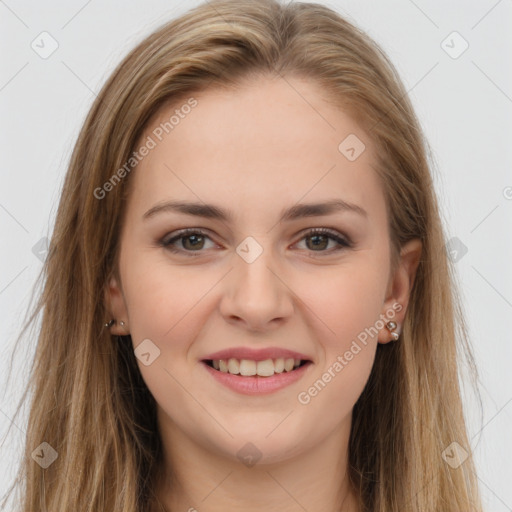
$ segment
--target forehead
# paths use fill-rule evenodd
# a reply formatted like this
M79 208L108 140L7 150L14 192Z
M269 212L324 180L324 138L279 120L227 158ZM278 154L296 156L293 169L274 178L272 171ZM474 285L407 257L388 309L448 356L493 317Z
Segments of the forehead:
M276 201L293 204L302 198L313 201L324 198L340 197L351 202L373 203L376 207L383 206L382 192L374 167L375 162L373 145L366 133L348 114L327 101L319 84L302 79L261 77L253 78L237 88L226 89L214 88L195 93L161 109L149 124L141 140L153 139L154 146L139 164L134 174L134 202L140 206L166 199L184 198L249 208L258 203L271 207Z

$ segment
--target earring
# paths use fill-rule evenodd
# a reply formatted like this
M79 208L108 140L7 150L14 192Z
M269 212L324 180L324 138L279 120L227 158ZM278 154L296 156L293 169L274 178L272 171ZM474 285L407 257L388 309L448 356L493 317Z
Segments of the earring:
M120 326L123 327L125 326L125 322L124 321L120 321Z
M399 338L400 334L394 330L398 327L397 326L396 322L392 321L388 321L390 322L387 322L386 327L390 330L391 338L394 340L392 341L397 341Z
M105 327L107 328L112 327L115 323L115 319L111 319L109 322L105 323Z

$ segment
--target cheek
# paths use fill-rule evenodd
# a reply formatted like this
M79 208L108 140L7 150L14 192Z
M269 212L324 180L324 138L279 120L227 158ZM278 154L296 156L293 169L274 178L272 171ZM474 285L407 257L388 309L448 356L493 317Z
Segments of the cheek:
M192 266L173 266L163 258L150 257L142 252L136 255L127 255L125 262L127 272L123 284L129 313L130 331L134 349L145 340L150 340L154 345L149 345L158 355L147 367L141 360L137 360L140 371L147 386L159 405L172 417L178 409L185 418L201 416L201 422L207 426L212 419L197 404L208 403L208 396L202 388L194 389L193 395L196 400L190 400L190 395L182 390L189 389L192 382L198 382L202 371L199 367L195 353L191 350L211 312L208 293L219 279L215 272L193 270Z
M350 264L316 270L310 273L304 273L294 284L293 289L307 306L312 317L316 318L318 325L322 325L325 337L320 340L326 352L342 350L350 345L351 340L355 339L360 333L375 325L381 312L385 296L387 281L387 267L378 265L370 258L370 254L362 255L358 261Z
M299 403L315 416L324 414L328 409L333 420L340 420L349 413L363 390L372 369L377 343L377 333L383 327L380 319L387 281L387 268L361 257L357 265L340 266L328 273L311 275L297 282L297 292L314 314L314 332L322 352L318 367L309 382L305 383L297 399Z
M197 314L197 306L212 287L216 280L215 272L202 272L194 271L192 266L181 266L173 265L165 259L165 254L155 255L153 249L147 253L143 251L127 255L124 261L126 277L123 281L125 296L127 300L132 338L135 345L145 338L154 338L158 344L166 340L175 340L170 345L174 347L176 343L183 343L186 338L183 334L184 329L190 329L192 324L188 320Z

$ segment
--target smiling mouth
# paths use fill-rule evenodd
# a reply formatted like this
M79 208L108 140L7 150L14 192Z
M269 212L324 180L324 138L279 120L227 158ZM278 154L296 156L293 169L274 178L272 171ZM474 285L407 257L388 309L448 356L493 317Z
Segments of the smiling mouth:
M288 358L267 359L262 361L258 361L242 359L229 358L231 359L209 360L202 360L203 363L217 371L245 377L270 377L277 374L281 374L290 373L299 368L308 364L313 364L308 360Z

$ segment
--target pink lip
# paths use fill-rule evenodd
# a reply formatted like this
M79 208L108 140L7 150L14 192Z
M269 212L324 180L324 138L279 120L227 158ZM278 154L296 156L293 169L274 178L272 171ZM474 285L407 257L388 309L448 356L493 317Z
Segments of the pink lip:
M203 358L202 360L227 360L231 358L239 359L245 359L257 361L262 361L267 359L288 358L307 360L312 360L308 356L294 351L273 347L262 349L251 349L247 347L237 347L235 348L225 349L211 354Z
M206 369L217 381L236 392L248 395L258 395L271 393L281 389L299 380L313 363L309 362L289 372L285 372L268 377L254 376L248 376L234 375L222 372L211 367L203 361L202 364Z

